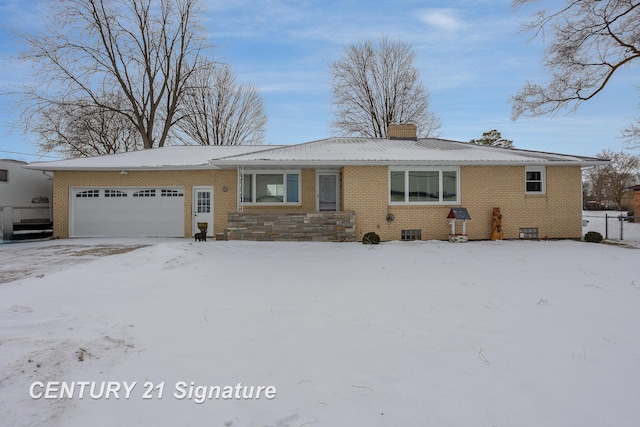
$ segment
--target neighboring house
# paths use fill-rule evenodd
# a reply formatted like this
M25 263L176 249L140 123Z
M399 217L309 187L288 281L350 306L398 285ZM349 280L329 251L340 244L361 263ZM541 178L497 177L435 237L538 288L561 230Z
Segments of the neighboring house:
M640 216L640 184L637 185L633 186L632 185L631 190L633 190L633 203L631 209L633 213L634 211L634 216Z
M629 210L633 210L634 198L634 192L631 187L629 190L624 192L621 198L620 203L618 210L622 210L624 211Z
M191 236L206 224L209 235L234 239L275 240L360 240L366 232L375 231L383 240L420 239L448 239L450 230L447 215L452 207L465 207L471 217L466 229L470 239L488 239L491 234L491 216L494 206L502 209L504 238L580 238L582 234L582 201L581 168L606 163L594 158L485 146L440 139L417 139L415 125L390 125L388 138L331 138L290 146L177 146L106 156L29 164L28 168L54 172L54 234L59 237L104 236Z
M0 159L0 228L2 232L2 239L11 240L23 231L33 231L28 229L38 227L33 224L47 224L51 221L50 202L52 190L51 177L40 171L25 169L26 162L8 159Z

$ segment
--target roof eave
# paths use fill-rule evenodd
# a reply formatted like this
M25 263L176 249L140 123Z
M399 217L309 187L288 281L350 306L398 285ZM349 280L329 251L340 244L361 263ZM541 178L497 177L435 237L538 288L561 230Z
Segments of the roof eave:
M206 165L182 165L160 166L99 166L95 167L87 166L53 166L49 164L30 164L22 166L28 169L55 172L94 171L167 171L190 170L212 170L233 169L239 167L330 167L357 166L537 166L576 166L587 167L609 164L607 160L560 160L552 161L548 160L496 161L489 161L476 160L470 161L426 160L382 160L378 161L372 160L337 161L307 160L296 161L268 160L229 161L219 162L215 160Z
M52 167L49 165L44 164L40 165L26 165L22 167L29 169L53 172L94 171L165 171L196 170L218 170L222 168L214 165L201 165L193 166L189 165L179 166L174 165L170 166L119 166L97 167L82 167L78 166L62 167Z
M582 166L580 167L603 165L608 164L608 161L573 160L561 160L553 161L545 160L533 161L529 160L517 161L463 161L431 160L427 161L421 160L395 160L391 161L387 160L381 161L362 160L352 161L337 161L333 160L329 161L316 160L310 161L301 160L301 161L253 160L249 161L223 162L211 162L221 168L250 167L284 167L318 166L329 167L356 166L538 166L542 165L547 166Z

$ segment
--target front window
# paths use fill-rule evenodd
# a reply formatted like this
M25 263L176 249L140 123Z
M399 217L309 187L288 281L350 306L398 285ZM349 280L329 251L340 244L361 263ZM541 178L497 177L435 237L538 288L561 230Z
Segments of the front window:
M287 186L286 184L287 192L287 199L286 197L287 202L294 203L300 202L299 197L299 174L287 174L286 176L287 182L286 180Z
M244 173L242 181L242 199L243 203L270 204L300 203L300 172L291 173L275 172L266 171L268 172Z
M252 188L253 188L252 181L252 175L250 174L245 174L243 175L242 186L242 201L245 202L252 202L252 193L253 195Z
M525 189L526 193L539 194L545 194L546 190L545 175L545 167L532 167L526 167L525 172Z
M442 171L442 181L443 193L442 197L445 202L458 202L458 175L457 171Z
M255 174L255 185L256 189L255 194L255 202L260 203L280 203L284 201L284 180L282 174Z
M390 202L405 202L405 171L390 171Z
M459 168L419 168L403 169L395 168L390 170L389 181L390 194L389 195L389 200L391 204L459 204Z
M408 171L409 187L409 202L439 202L439 171Z

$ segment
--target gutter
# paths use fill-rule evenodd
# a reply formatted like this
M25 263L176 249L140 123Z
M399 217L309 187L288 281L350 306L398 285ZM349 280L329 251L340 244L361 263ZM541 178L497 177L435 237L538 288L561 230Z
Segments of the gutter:
M366 160L344 161L329 160L325 161L317 160L304 160L300 161L290 160L255 160L224 162L213 160L209 164L203 165L139 166L130 166L122 165L118 166L88 167L75 166L63 167L45 164L30 164L22 167L29 169L52 172L79 171L111 171L115 172L128 171L173 171L196 170L213 170L234 169L238 167L278 167L282 168L297 167L333 167L356 166L542 166L573 166L590 167L609 164L608 160L560 160L492 161L475 160L471 161L447 160L407 160L403 161L397 160Z
M112 171L116 172L125 171L172 171L195 170L218 170L223 168L212 165L202 165L192 166L188 165L180 166L126 166L94 167L57 167L45 164L43 165L29 165L23 166L24 168L36 170L52 172L81 171Z
M610 162L606 160L598 161L576 161L566 160L550 161L546 160L534 161L465 161L431 160L384 161L370 161L365 160L355 161L321 161L317 160L311 161L286 161L264 160L253 160L249 161L228 163L212 162L212 164L221 168L231 168L240 166L261 167L268 166L291 167L309 166L322 167L363 166L542 166L578 166L587 167L592 166L605 165Z

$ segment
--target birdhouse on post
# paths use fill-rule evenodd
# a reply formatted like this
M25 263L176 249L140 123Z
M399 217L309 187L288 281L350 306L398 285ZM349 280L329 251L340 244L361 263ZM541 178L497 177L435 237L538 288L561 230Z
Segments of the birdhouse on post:
M466 233L466 221L471 220L471 218L466 208L451 208L447 218L450 219L449 226L450 224L449 242L455 243L468 242L468 237ZM457 225L460 221L462 224L462 233L457 233Z

